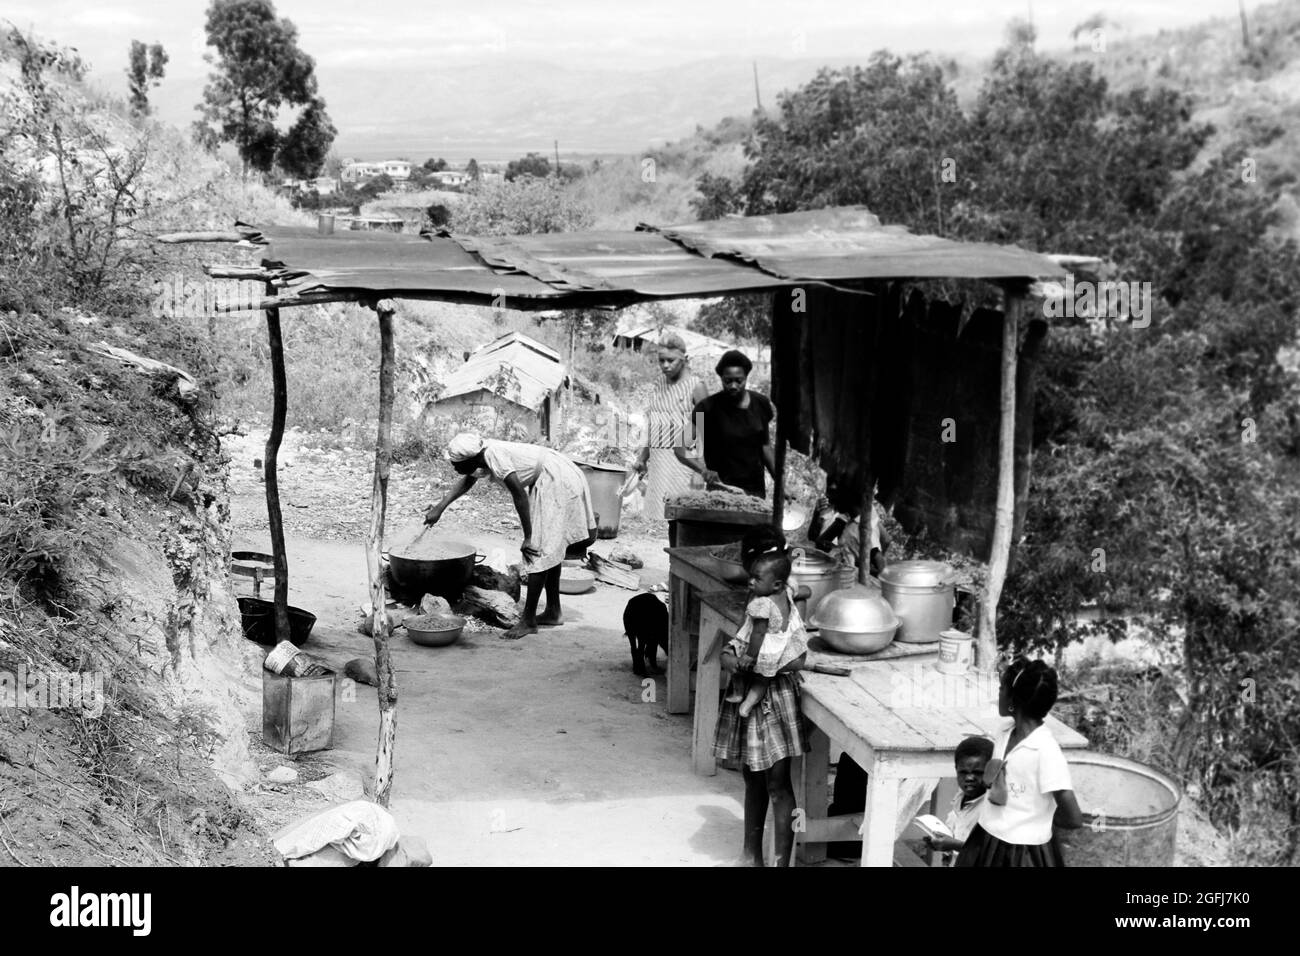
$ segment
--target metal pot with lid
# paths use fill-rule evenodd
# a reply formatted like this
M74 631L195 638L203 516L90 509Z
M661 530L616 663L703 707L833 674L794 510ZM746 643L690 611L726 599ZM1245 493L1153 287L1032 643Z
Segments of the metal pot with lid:
M810 624L818 628L821 639L833 649L842 653L860 655L873 653L886 647L894 638L899 626L898 618L878 587L872 585L854 584L828 594L821 602Z
M855 573L853 568L839 563L826 553L811 547L795 547L791 555L791 583L793 587L807 586L812 592L805 604L805 617L811 617L827 595L852 584Z
M907 643L929 643L939 641L942 632L951 628L955 599L955 573L952 567L943 562L927 560L909 560L890 564L879 574L883 594L896 613L900 622L897 640Z

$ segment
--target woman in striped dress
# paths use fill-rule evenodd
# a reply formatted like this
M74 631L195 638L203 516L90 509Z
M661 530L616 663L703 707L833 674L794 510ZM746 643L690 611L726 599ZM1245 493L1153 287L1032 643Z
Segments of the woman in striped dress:
M657 359L663 378L650 400L647 417L647 441L638 454L635 464L637 470L647 481L645 512L647 517L656 520L664 519L664 498L688 491L694 486L695 473L679 461L673 449L684 444L694 430L689 424L695 405L708 396L708 387L689 370L684 341L675 333L667 333L660 339Z

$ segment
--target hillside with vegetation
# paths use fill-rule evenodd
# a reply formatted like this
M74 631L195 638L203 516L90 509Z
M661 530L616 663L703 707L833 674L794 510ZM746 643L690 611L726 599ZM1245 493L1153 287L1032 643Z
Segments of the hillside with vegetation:
M1151 283L1156 307L1150 329L1054 320L1040 376L1031 508L1004 599L1000 630L1009 650L1042 652L1062 662L1086 640L1140 640L1163 665L1067 670L1064 711L1103 750L1128 754L1175 774L1229 840L1236 863L1300 863L1300 648L1300 304L1297 300L1300 158L1300 10L1280 3L1251 13L1247 44L1234 20L1089 48L1043 53L1022 24L989 64L877 54L863 66L821 71L758 114L730 120L639 155L593 159L559 177L517 179L467 190L371 195L363 212L391 212L422 224L441 205L453 231L497 233L601 229L858 203L917 232L1104 257L1118 277ZM0 671L59 669L104 675L104 710L0 711L0 783L24 801L0 807L7 852L19 863L255 860L255 823L233 794L254 773L243 721L252 693L238 675L243 647L225 568L230 526L222 432L267 420L272 389L261 315L174 315L157 309L158 284L200 282L211 250L158 246L149 237L171 230L314 221L222 157L121 102L88 91L75 53L10 30L0 40L0 182L0 529ZM614 315L584 312L534 316L489 309L401 303L398 459L432 460L457 421L434 422L422 413L464 353L513 328L540 338L624 409L642 408L655 373L649 356L609 350ZM357 306L299 309L285 324L291 425L362 445L371 436L378 332ZM698 329L741 342L767 339L766 300L712 301L693 320ZM184 371L143 372L112 347ZM589 438L574 419L554 439L561 446ZM648 310L648 322L677 323L681 313Z

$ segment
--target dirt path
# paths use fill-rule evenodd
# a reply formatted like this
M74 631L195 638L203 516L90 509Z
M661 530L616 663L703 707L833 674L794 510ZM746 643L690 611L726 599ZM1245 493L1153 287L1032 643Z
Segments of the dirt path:
M724 770L711 779L690 771L690 716L666 714L664 678L654 680L654 700L643 700L643 685L631 672L629 649L621 628L621 609L632 592L602 585L590 594L564 598L566 624L516 642L502 641L496 631L469 632L450 648L422 648L397 635L393 645L400 692L393 811L404 831L425 837L438 865L717 865L735 860L741 839L740 775ZM341 668L349 658L373 655L372 641L357 632L358 605L369 599L360 536L349 542L294 535L288 541L292 603L309 609L320 618L306 649ZM339 700L334 748L303 760L314 772L323 764L372 776L378 722L374 688L355 684L355 701ZM439 529L445 536L484 547L518 547L514 515L488 500L466 499L453 506ZM233 503L237 548L267 549L262 486L238 458ZM337 461L314 472L299 451L287 494L301 503L355 497L337 486L357 478ZM646 560L645 584L666 580L665 541L623 535ZM429 500L426 487L397 497L396 524L409 523L414 502ZM346 526L364 527L365 501L348 502ZM327 508L286 509L286 518L317 521Z

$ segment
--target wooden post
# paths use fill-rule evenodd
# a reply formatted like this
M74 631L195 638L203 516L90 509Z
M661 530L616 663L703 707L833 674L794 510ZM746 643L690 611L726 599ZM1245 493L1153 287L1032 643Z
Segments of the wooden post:
M273 414L271 428L265 448L264 459L265 494L267 506L269 529L275 572L274 613L276 641L288 641L290 634L288 614L288 569L281 508L278 490L278 454L285 427L287 408L287 389L282 337L278 308L267 308L266 315L273 382ZM267 295L273 294L268 282Z
M397 690L389 645L390 625L387 610L387 594L381 562L391 458L395 355L393 328L394 302L383 300L373 305L378 315L381 344L379 384L379 412L370 523L366 544L366 559L372 607L372 632L374 644L380 723L373 798L382 806L388 807L392 784L396 723Z
M858 579L861 584L868 584L871 580L870 554L871 550L871 531L874 520L874 492L875 478L868 463L864 467L862 500L858 522L859 543L858 552Z
M785 426L785 416L780 413L781 398L777 370L778 339L779 335L777 325L779 308L776 308L774 295L771 322L770 342L771 356L771 390L773 402L777 407L774 458L773 526L776 531L783 532L786 449L788 432Z
M1018 330L1025 294L1023 289L1007 286L1005 290L1002 343L997 498L986 595L980 605L975 664L980 671L993 671L997 655L996 624L997 608L1008 567L1014 516L1014 467Z

